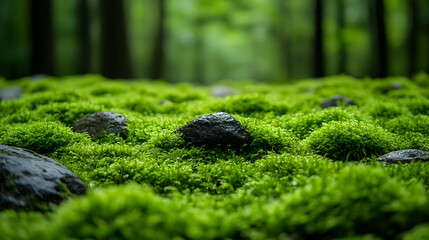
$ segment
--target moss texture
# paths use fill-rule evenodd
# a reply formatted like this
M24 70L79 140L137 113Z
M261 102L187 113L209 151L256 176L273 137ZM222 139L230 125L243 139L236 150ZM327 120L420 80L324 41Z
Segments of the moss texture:
M413 148L429 151L429 96L427 88L428 74L419 74L415 79L393 78L376 80L372 79L359 80L344 76L279 85L242 82L229 85L238 93L222 99L212 97L210 86L172 85L160 82L107 80L94 75L42 80L35 82L25 79L14 81L0 81L0 86L20 85L27 91L20 100L0 102L0 144L27 148L55 159L75 173L91 189L88 195L71 199L48 214L10 211L0 212L0 235L5 239L293 239L425 239L429 234L429 163L414 162L406 165L386 165L376 162L375 158L390 151ZM228 112L240 121L254 141L244 149L206 149L189 146L174 131L199 116L221 111ZM123 114L129 121L127 139L112 134L93 141L87 134L74 133L71 129L74 121L97 111L109 111ZM338 94L351 98L357 105L323 109L319 106L325 99ZM385 90L399 82L404 88L399 90Z

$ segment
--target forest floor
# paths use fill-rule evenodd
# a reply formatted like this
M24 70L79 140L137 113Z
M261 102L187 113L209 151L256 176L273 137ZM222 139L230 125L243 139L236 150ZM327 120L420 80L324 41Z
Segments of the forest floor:
M393 151L407 149L429 150L429 75L421 74L414 78L356 79L346 76L327 77L322 80L306 80L285 84L266 84L250 82L226 83L230 96L218 97L213 96L214 86L195 86L183 83L173 85L161 82L108 80L96 75L30 80L0 81L0 86L21 86L25 92L19 99L0 102L0 144L25 148L52 158L67 167L83 181L89 190L87 195L71 198L48 213L7 210L0 213L0 238L7 239L335 239L429 239L429 162L418 162L391 164L376 161L378 157ZM175 131L197 117L218 112L227 112L237 119L253 140L243 148L216 147L209 149L191 146ZM125 139L118 135L108 135L94 140L86 133L78 133L71 130L75 121L98 111L109 111L122 114L129 122ZM335 107L322 108L323 101L339 94L349 99Z

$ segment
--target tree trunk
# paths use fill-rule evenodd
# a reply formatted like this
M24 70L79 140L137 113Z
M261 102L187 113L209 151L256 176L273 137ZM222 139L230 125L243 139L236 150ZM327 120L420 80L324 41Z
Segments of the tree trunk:
M52 0L31 0L29 5L30 19L30 37L31 45L30 64L31 74L42 74L55 75L54 54L54 40L52 8Z
M280 56L279 57L280 64L279 65L279 74L281 78L290 78L291 74L291 61L289 41L285 28L287 26L290 24L287 18L288 14L287 13L287 2L282 0L277 0L278 9L277 30L277 39L279 51Z
M418 56L417 52L419 40L418 37L418 28L419 30L418 21L418 13L417 0L408 0L409 6L410 28L409 26L408 42L409 46L408 50L409 54L408 57L409 59L408 64L409 62L408 69L408 75L412 78L413 74L417 73L419 67L418 64Z
M128 38L125 21L124 1L120 0L99 0L100 13L101 19L101 74L109 78L132 78L133 76L130 56L128 42Z
M91 52L90 29L90 17L89 8L86 0L78 0L77 6L78 26L78 53L77 74L84 74L90 72L91 58Z
M315 32L314 37L314 77L319 78L319 77L323 77L325 75L324 56L324 49L323 26L323 11L324 9L323 0L316 0L315 10L314 23Z
M373 77L383 78L388 76L388 46L386 34L385 16L384 11L385 13L384 6L384 0L368 0L371 8L370 15L371 20L370 23L372 25L373 45L373 51L375 55L373 59L376 61L373 65L375 68L373 71Z
M345 27L345 11L344 0L337 0L337 11L338 31L338 38L339 46L338 50L339 54L338 59L338 73L341 74L346 74L347 72L347 51L346 46L344 40L343 32Z
M202 19L197 19L195 25L195 39L194 66L194 82L196 83L203 84L206 82L205 75L205 44L202 32L205 24L205 21Z
M154 39L154 47L152 57L152 66L151 66L149 78L154 79L162 79L164 71L165 59L164 47L166 35L165 31L165 27L166 9L165 0L157 0L158 6L157 5L158 15L158 21Z

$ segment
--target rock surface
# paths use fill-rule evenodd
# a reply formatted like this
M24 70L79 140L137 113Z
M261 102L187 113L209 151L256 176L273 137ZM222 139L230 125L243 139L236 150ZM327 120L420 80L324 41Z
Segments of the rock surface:
M321 105L322 108L336 107L342 104L345 106L349 106L356 105L352 100L348 98L341 95L335 95L325 100Z
M18 86L11 86L13 87L9 87L0 89L0 101L3 101L16 99L20 98L23 93L24 93L24 89L22 87Z
M400 163L398 162L404 163L408 163L414 161L412 160L419 161L429 161L429 152L416 149L408 149L406 150L402 150L391 152L382 156L377 159L377 161L389 163Z
M48 210L50 204L58 204L69 196L85 194L87 189L80 179L69 170L58 162L29 150L0 144L0 211L7 209L11 209L34 210L39 211Z
M80 133L86 132L89 133L92 138L95 139L102 137L105 133L110 134L117 134L119 133L121 137L126 138L126 130L125 128L129 122L123 115L116 113L103 111L101 112L94 113L76 121L73 125L73 131Z
M184 141L198 147L204 146L207 148L212 148L216 146L220 146L225 147L229 145L234 148L239 148L251 142L252 140L250 135L243 127L238 120L227 113L223 112L219 112L217 113L204 115L197 118L177 130L176 133L183 134Z
M387 94L392 91L396 91L405 89L404 85L398 82L394 83L393 83L380 91L384 94Z
M213 96L218 98L222 98L236 94L234 93L236 92L232 89L226 86L217 86L212 89L212 94Z

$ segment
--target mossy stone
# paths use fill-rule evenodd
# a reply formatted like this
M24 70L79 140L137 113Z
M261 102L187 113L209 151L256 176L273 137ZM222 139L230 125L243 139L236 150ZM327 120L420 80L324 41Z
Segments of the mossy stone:
M357 104L352 100L342 95L335 95L325 100L321 105L322 109L323 108L335 107L343 105L346 106L352 106Z
M122 114L105 111L94 113L76 121L73 125L73 131L80 133L87 132L93 139L97 139L102 137L106 134L119 134L121 137L126 138L126 127L129 122Z

